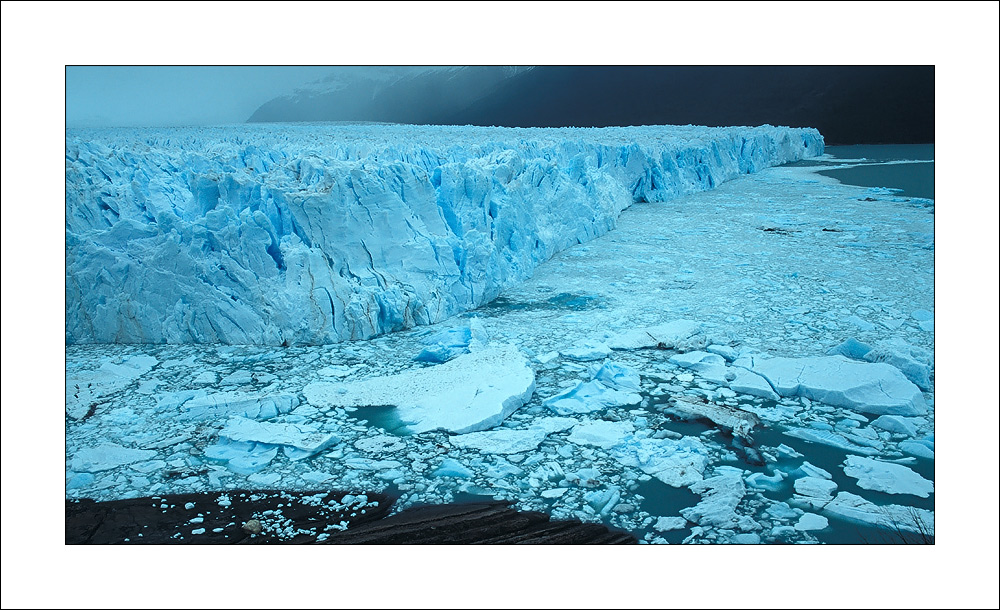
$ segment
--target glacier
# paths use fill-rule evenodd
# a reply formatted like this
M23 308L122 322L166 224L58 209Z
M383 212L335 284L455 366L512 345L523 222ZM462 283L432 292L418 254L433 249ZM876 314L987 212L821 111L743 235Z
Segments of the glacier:
M661 202L708 189L737 176L823 153L825 142L817 130L769 126L720 128L688 126L540 129L390 125L260 124L197 128L143 129L70 129L66 131L66 343L214 343L270 345L313 345L360 339L440 321L493 300L504 289L531 276L536 266L562 250L609 232L622 211L637 202Z

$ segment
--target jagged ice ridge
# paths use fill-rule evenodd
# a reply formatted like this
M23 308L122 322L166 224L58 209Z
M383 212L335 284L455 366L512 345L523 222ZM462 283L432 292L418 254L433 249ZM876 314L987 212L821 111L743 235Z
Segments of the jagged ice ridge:
M815 129L670 126L586 129L530 129L396 125L262 124L201 128L66 130L66 339L68 343L143 343L320 344L357 339L438 321L489 302L509 285L530 277L537 265L561 250L611 231L620 212L635 202L661 202L711 188L738 175L823 153L823 138Z

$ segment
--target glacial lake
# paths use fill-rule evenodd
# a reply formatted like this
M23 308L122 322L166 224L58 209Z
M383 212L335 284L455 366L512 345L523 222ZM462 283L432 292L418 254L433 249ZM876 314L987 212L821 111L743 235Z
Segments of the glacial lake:
M822 165L838 166L850 164L850 166L820 171L819 174L834 178L845 184L868 187L887 187L901 190L899 195L934 199L934 144L907 145L856 145L828 146L824 152L834 159L815 159L792 164L813 166Z

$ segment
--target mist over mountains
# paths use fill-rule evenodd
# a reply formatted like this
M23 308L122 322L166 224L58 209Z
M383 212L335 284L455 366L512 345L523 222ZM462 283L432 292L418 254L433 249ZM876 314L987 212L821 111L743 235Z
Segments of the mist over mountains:
M531 68L506 66L434 67L348 67L291 94L266 102L249 118L250 122L319 121L356 121L522 127L596 127L665 124L722 126L766 124L818 128L829 144L884 143L930 143L934 141L934 66L543 66Z

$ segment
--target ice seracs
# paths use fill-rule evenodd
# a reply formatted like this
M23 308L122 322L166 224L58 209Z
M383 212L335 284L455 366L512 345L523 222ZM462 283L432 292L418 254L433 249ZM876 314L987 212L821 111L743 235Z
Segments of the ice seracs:
M399 417L412 433L441 429L458 434L486 430L496 426L531 398L535 385L534 374L525 356L513 345L498 345L460 356L443 364L411 370L395 375L352 382L316 382L306 385L303 392L309 403L315 406L349 407L396 406Z

